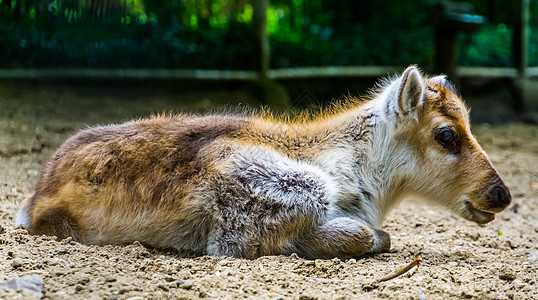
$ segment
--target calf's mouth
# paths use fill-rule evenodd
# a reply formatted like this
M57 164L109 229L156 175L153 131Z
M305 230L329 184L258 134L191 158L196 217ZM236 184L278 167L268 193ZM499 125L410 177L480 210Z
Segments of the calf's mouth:
M495 218L495 213L491 211L485 211L477 208L468 200L464 201L465 205L465 209L466 209L463 215L466 218L479 224L485 224L490 222L494 220Z

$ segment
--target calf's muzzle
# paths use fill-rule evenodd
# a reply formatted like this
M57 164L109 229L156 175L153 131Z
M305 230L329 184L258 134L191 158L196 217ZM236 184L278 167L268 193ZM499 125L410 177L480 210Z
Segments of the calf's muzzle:
M501 182L493 186L489 192L488 196L487 196L489 207L492 212L499 212L506 208L511 202L511 195L509 190L504 183Z

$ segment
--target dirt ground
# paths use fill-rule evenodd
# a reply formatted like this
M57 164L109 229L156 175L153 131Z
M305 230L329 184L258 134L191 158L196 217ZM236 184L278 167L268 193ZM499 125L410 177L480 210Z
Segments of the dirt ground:
M44 278L44 297L51 299L184 299L200 298L219 299L255 298L268 299L458 299L538 299L538 127L534 125L510 124L496 126L474 124L474 133L511 189L513 202L509 209L498 215L495 221L482 227L464 220L439 207L433 207L410 199L391 212L383 227L392 236L392 250L388 253L345 260L307 260L294 256L272 256L251 260L215 257L188 257L179 253L147 248L137 243L121 246L89 246L45 236L31 236L23 229L13 227L14 214L20 202L30 195L39 174L40 166L65 139L77 129L89 125L117 122L159 111L210 108L215 101L249 101L249 95L241 90L201 91L165 97L156 90L144 93L137 89L127 89L119 96L104 86L97 94L94 87L71 89L59 85L0 84L0 282L19 276L38 274ZM376 279L393 272L412 261L418 254L423 258L422 266L410 276L406 275L375 285ZM23 299L22 293L0 287L0 298ZM196 107L182 104L197 100Z

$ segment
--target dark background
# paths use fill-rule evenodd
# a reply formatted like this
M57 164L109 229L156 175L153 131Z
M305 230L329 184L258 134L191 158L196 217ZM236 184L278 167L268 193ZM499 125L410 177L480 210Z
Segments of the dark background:
M1 0L0 8L0 67L28 67L155 68L250 69L256 64L252 60L254 34L252 28L253 3L247 0L42 0ZM437 16L435 7L441 0L401 0L367 1L345 0L271 0L267 12L267 30L269 34L272 56L271 64L273 68L334 65L406 65L412 62L427 68L433 68L434 44L434 26ZM464 1L473 5L475 13L487 17L488 21L478 33L459 35L460 49L458 60L460 65L488 66L510 66L510 47L514 14L513 1L495 0ZM534 31L538 24L538 19L533 17L538 8L535 1L530 1L529 66L538 65L537 49L538 37Z
M431 0L386 0L368 1L346 0L272 0L266 4L266 31L270 48L269 69L308 67L358 67L348 75L338 68L330 75L310 70L310 74L303 76L257 78L250 75L247 79L227 78L222 74L202 80L192 74L179 76L169 72L158 76L151 72L140 74L139 70L222 70L259 72L260 65L259 33L255 23L256 0L28 0L0 0L0 80L31 80L35 84L76 88L81 85L97 93L123 95L122 89L139 88L137 95L165 91L167 97L199 90L227 90L246 89L251 98L251 105L268 105L278 109L315 108L343 95L358 95L373 85L376 79L389 73L401 72L406 65L416 64L429 73L448 73L465 94L469 96L473 107L496 105L499 112L478 116L480 121L499 122L509 120L534 122L535 118L529 112L534 105L533 86L529 76L520 73L519 56L514 54L514 44L521 16L521 1L487 0L473 0L452 2L473 7L465 13L482 16L484 21L478 30L470 32L448 25L454 31L457 48L453 65L462 67L462 76L452 74L437 64L436 58L445 47L436 46L437 29L443 18L441 7L447 1ZM528 24L523 33L527 41L525 67L538 66L538 36L535 32L538 27L538 3L533 0L528 4ZM465 67L486 67L501 68L497 75L483 68L477 73L465 73ZM106 70L98 75L89 76L87 71L77 71L72 77L66 70ZM54 72L13 74L21 70L45 70L58 69ZM374 66L374 70L363 75L361 68ZM112 70L130 70L119 75Z

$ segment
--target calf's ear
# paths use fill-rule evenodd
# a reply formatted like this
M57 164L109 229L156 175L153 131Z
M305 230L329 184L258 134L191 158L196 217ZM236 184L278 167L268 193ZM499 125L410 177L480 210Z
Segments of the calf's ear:
M393 82L390 87L391 90L389 98L387 102L387 111L392 111L396 116L401 117L412 115L415 119L417 116L417 111L419 107L421 107L424 101L424 81L418 69L414 66L410 66L404 71L402 75Z
M440 85L441 86L449 90L453 93L458 94L457 90L453 84L449 81L445 75L441 75L430 78L428 81L432 84Z

